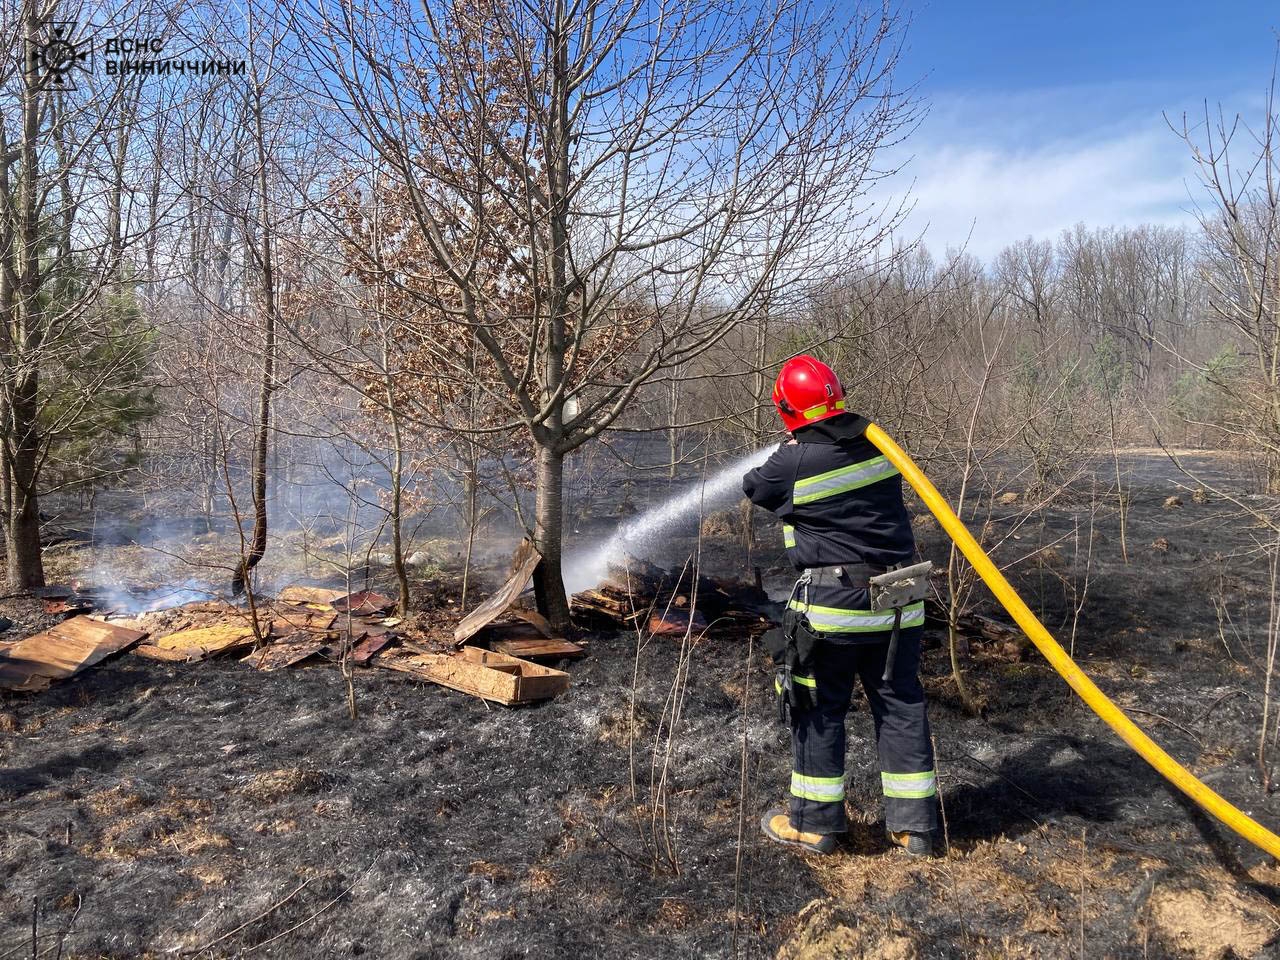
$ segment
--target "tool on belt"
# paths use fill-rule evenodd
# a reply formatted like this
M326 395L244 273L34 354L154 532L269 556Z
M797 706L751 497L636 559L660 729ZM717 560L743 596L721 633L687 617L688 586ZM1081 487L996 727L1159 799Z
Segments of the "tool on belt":
M812 677L815 653L821 637L813 628L808 618L802 610L792 609L789 602L783 613L782 627L768 630L762 639L775 665L775 687L777 694L779 723L787 724L791 709L806 710L816 707L816 686L795 682L796 675ZM808 588L811 578L810 571L806 571L793 587L789 601L803 590L805 606L808 607Z
M808 608L808 592L815 569L806 569L794 586L784 613L782 627L769 630L762 639L776 667L775 686L778 696L778 714L780 723L787 723L790 709L806 710L816 706L816 686L796 682L796 675L811 677L815 651L822 638L813 628L803 610L793 609L789 603L802 593L804 608ZM866 581L872 613L893 610L894 615L882 682L890 682L895 665L903 608L925 598L933 564L928 560L920 563L869 576ZM830 569L837 578L851 583L855 575L862 573L858 565L844 565L828 568L815 568L819 571Z
M928 591L929 577L933 564L927 560L920 563L891 570L869 578L870 603L872 612L880 612L891 609L895 612L882 681L886 683L891 679L895 662L903 607L924 599Z

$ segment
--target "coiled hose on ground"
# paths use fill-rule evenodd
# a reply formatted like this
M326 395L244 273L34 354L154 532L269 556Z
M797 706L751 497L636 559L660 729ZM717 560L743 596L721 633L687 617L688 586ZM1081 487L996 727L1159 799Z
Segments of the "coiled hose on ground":
M1021 599L930 481L903 450L874 423L866 429L866 436L904 476L1014 620L1054 668L1094 712L1163 777L1237 834L1280 860L1280 838L1234 806L1203 783L1158 745L1108 698L1078 666Z

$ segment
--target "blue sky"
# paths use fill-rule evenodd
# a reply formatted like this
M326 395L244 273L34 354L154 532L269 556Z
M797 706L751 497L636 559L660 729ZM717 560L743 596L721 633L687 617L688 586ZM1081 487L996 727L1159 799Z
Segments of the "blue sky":
M980 2L976 0L905 0L911 19L900 79L917 79L931 110L920 129L895 159L912 158L893 188L911 188L916 207L909 224L935 252L966 242L974 254L987 259L1003 246L1024 236L1051 237L1078 221L1091 225L1189 222L1198 189L1186 148L1169 129L1162 114L1202 113L1205 101L1251 120L1259 116L1275 56L1280 2L1164 2L1121 0L1110 2Z

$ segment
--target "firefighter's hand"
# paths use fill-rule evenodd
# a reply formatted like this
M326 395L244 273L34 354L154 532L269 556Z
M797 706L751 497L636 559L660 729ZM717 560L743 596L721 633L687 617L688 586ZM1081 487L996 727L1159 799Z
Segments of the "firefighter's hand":
M799 443L793 436L783 444L786 445L795 445Z

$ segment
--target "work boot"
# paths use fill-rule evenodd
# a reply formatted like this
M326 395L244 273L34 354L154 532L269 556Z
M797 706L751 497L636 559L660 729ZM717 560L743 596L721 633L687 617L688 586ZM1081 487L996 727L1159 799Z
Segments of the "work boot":
M791 825L789 813L780 807L769 810L761 819L762 830L767 837L778 842L801 847L811 852L825 855L833 852L836 846L836 835L804 832L797 830Z
M924 858L933 856L934 850L932 833L923 833L906 831L896 832L886 830L886 837L892 845L903 848L910 856Z

